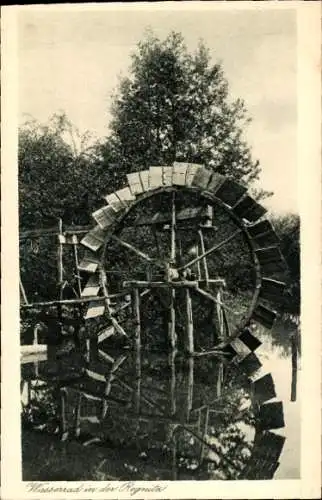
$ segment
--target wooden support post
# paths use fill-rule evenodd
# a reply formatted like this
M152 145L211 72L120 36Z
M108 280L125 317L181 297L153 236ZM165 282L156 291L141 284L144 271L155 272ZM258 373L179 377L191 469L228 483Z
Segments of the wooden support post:
M220 341L224 341L226 337L225 333L223 313L222 302L222 295L221 293L222 291L220 286L217 291L216 298L217 302L216 307L218 326L218 333L219 339Z
M27 305L28 303L28 301L26 293L22 283L20 275L19 276L19 285L21 294L23 298L25 304Z
M172 453L172 480L176 481L177 479L177 436L176 429L175 427L172 431L171 445Z
M82 290L81 281L81 280L78 267L79 266L78 251L78 245L77 243L73 243L73 248L75 264L76 273L78 286L79 297L81 297Z
M223 370L224 366L223 361L219 361L218 364L217 371L216 390L216 395L218 398L221 397L222 393L223 372Z
M77 398L75 410L74 431L75 436L78 437L79 437L81 429L80 430L81 414L81 408L82 398L82 394L80 391L77 396Z
M206 407L205 410L204 421L202 431L202 440L200 443L201 446L200 451L199 463L201 464L203 460L204 456L204 453L206 438L208 430L209 418L209 407Z
M297 362L297 355L298 351L297 340L297 335L296 333L292 333L290 337L291 343L291 353L292 371L291 392L291 402L295 402L297 398L297 369L298 371Z
M175 196L175 192L173 192L172 195L172 208L171 229L171 247L170 260L172 264L174 264L176 259L176 217Z
M186 421L189 422L190 418L190 414L192 409L193 403L193 396L194 376L194 360L192 357L188 359L188 371L187 396Z
M202 278L201 271L200 261L198 261L197 264L197 272L198 280L199 282ZM196 246L197 254L196 256L199 257L199 245Z
M33 334L33 345L38 345L38 330L39 326L37 323L34 327ZM39 366L38 361L35 361L34 366L35 371L35 375L38 379L39 375Z
M136 378L135 405L135 412L139 414L140 410L141 390L141 333L140 310L140 297L138 288L134 288L133 293L133 311L134 317L135 339L135 364Z
M175 325L175 290L173 287L170 292L170 301L169 314L170 316L168 326L168 336L171 350L172 350L176 349L176 345L177 341Z
M65 388L61 388L59 392L60 392L60 414L61 422L60 420L61 432L61 440L64 441L68 438L68 429L66 417L66 411L67 395L67 391Z
M209 281L209 275L207 261L205 255L202 259L202 263L203 265L205 278L206 282L206 286L208 287ZM205 249L203 233L201 229L198 232L199 236L201 249L201 253L202 255L206 253ZM198 260L197 263L200 264L200 260ZM198 258L200 257L198 256L197 256Z
M193 322L192 307L190 291L187 287L185 290L186 306L186 347L189 354L193 354L194 350L194 341Z
M175 415L176 411L176 368L175 366L176 350L174 349L170 352L169 357L169 361L171 373L170 384L170 414L171 416Z

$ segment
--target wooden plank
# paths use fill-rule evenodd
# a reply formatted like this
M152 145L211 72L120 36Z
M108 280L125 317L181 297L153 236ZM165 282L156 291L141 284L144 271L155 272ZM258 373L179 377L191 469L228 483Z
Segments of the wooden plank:
M99 276L95 275L91 275L89 279L81 293L81 297L89 297L98 295L100 288Z
M255 354L254 352L251 352L248 356L243 359L239 364L239 368L248 376L250 376L256 373L262 366L262 365L259 359Z
M91 371L93 370L86 369L85 372L86 376L93 380L97 382L104 383L105 385L106 381L106 377L103 375L97 372Z
M239 361L241 361L249 355L251 351L250 350L239 338L237 338L230 342L230 346L236 353L238 362Z
M90 273L95 273L98 267L99 263L99 262L95 256L90 254L90 253L85 254L83 258L79 264L78 266L78 270Z
M253 225L246 228L249 235L252 239L254 243L260 247L267 247L271 245L275 245L279 243L279 239L270 221L266 220L263 220Z
M21 359L21 363L27 363L39 361L48 359L47 358L47 348L48 348L46 344L34 344L30 345L21 345L20 348Z
M99 332L98 337L98 343L100 343L107 339L115 334L115 329L113 325L110 325Z
M57 226L51 228L44 228L28 230L19 232L19 239L22 240L27 238L31 238L35 237L44 236L58 235L59 231L57 230ZM64 235L71 234L83 234L87 232L91 229L91 226L66 226L63 232Z
M163 177L162 166L150 166L149 173L149 188L152 189L156 189L162 186L163 186Z
M192 303L191 298L190 291L187 287L185 290L186 308L186 345L188 353L191 354L194 352L194 331L193 322Z
M260 406L258 418L259 421L258 426L260 430L268 430L281 428L285 426L283 407L283 403L279 401L275 402L266 403Z
M262 280L259 297L266 300L274 300L272 301L281 300L284 296L284 295L286 284L283 282L272 279L267 278L263 278Z
M163 185L166 186L172 186L173 171L173 167L171 166L163 166L162 169L163 181Z
M245 219L249 222L255 222L266 213L267 209L258 203L251 197L251 196L247 195L239 201L233 208L234 213L241 219Z
M276 312L269 309L261 304L258 304L254 311L253 310L252 319L258 322L268 329L272 328L276 319Z
M203 167L203 165L191 163L188 163L187 165L186 178L185 182L186 186L190 187L192 184L194 178L198 170Z
M206 190L210 181L212 173L211 171L203 167L202 167L197 170L197 171L192 181L191 185L199 188L203 190Z
M253 395L254 399L259 403L263 403L275 397L276 397L275 385L271 374L269 373L256 380L252 381Z
M81 240L81 244L86 247L95 252L96 251L103 245L105 239L105 235L102 229L98 226L96 226Z
M273 461L277 461L279 458L283 449L286 437L269 431L262 433L257 433L255 437L254 444L253 452L256 457L268 458Z
M100 304L95 302L91 302L89 305L89 306L84 317L84 319L89 319L101 316L104 314L105 310L105 305Z
M64 234L59 234L58 237L59 243L64 244L71 245L78 244L78 238L76 234L66 234L62 233Z
M103 207L92 213L92 217L94 218L96 222L103 230L113 225L117 219L117 214L114 209L110 206L109 205Z
M262 344L260 340L252 334L252 333L249 328L245 328L241 334L239 335L239 339L252 351L254 351Z
M266 268L268 271L275 270L281 270L285 269L285 262L283 256L279 247L275 246L270 247L257 249L255 252L261 267L262 267L264 272Z
M132 296L132 310L134 317L134 330L135 352L135 381L136 389L134 393L134 402L135 410L138 414L140 410L141 396L141 330L140 307L140 298L138 289L134 289Z
M110 193L104 197L109 206L111 206L116 213L120 212L127 208L127 206L123 201L122 203L116 194L117 193Z
M173 176L172 181L173 185L177 185L184 186L186 183L186 181L187 163L174 162L173 165Z
M115 192L115 194L123 205L124 205L126 209L134 200L135 202L135 197L132 193L129 187L125 187L125 188L119 190Z
M150 174L149 170L144 170L139 173L142 187L144 192L149 190L149 174Z
M141 182L139 173L138 172L135 172L127 174L127 180L129 184L129 187L133 196L135 196L144 192Z
M212 173L211 174L211 178L207 188L207 191L209 191L214 194L216 193L218 189L222 184L225 180L225 177L220 174L214 172Z
M234 206L241 198L247 191L246 187L230 179L226 178L218 187L215 192L216 197L223 201L226 204L230 206Z
M273 432L265 431L265 432L256 432L251 458L246 467L242 472L240 479L272 479L279 465L278 461L284 446L285 441L285 437Z

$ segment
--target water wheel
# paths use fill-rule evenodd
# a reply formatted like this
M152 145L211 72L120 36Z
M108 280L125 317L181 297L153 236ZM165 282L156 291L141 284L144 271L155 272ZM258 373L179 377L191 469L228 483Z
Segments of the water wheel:
M84 284L80 294L85 300L84 318L87 326L88 361L80 379L58 384L62 436L85 434L85 444L115 438L117 447L133 441L140 450L154 450L148 462L162 450L168 462L165 479L190 478L188 470L199 469L202 478L232 479L236 478L259 479L274 477L285 438L270 431L284 427L283 407L277 396L271 374L267 372L254 352L261 344L251 327L257 322L268 328L272 328L276 315L269 305L281 299L285 287L281 280L284 264L277 237L269 221L263 219L266 210L247 193L245 187L199 165L175 162L172 166L160 166L128 175L128 186L105 196L107 204L92 214L97 224L81 241L84 253L78 267ZM242 430L246 425L253 430L251 442L245 441ZM221 451L221 444L230 447L228 454ZM112 349L122 346L121 352ZM214 440L219 444L215 451Z
M87 249L79 269L89 276L82 296L98 296L98 300L90 303L84 319L101 318L104 327L98 337L99 343L115 333L134 338L136 327L131 324L137 307L140 318L140 333L142 342L162 341L160 333L165 343L191 353L220 348L227 348L242 358L255 349L258 343L251 331L252 322L258 322L268 328L272 327L276 314L269 306L270 300L279 300L283 294L284 284L279 278L284 266L283 258L278 246L278 239L269 221L262 218L266 210L248 194L244 186L196 164L174 162L173 166L160 166L127 175L128 186L105 196L106 205L92 214L97 224L80 242ZM101 295L106 297L105 303L99 300Z

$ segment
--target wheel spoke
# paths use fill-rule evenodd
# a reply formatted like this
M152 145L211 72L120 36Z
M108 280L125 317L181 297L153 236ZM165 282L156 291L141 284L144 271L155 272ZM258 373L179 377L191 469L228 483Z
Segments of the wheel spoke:
M227 238L218 244L217 244L194 259L190 261L184 265L178 268L178 272L186 269L190 267L199 261L203 260L207 256L223 247L225 245L235 237L239 234L241 233L241 229L239 229L233 233Z
M195 286L194 291L207 298L211 301L215 303L215 304L219 304L223 309L235 315L237 315L237 313L227 306L213 296L213 295L206 291L198 287L196 287Z
M145 253L135 247L131 244L130 244L119 238L115 235L112 235L111 238L119 244L125 248L126 248L134 253L142 259L154 265L155 265L163 270L164 266L160 263Z

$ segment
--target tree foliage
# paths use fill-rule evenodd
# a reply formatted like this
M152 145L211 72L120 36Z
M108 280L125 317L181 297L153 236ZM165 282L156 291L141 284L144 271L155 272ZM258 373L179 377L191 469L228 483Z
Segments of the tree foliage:
M112 110L111 135L108 145L113 150L120 180L125 173L153 165L170 164L174 161L186 161L205 164L210 168L248 185L258 178L260 170L258 161L252 160L251 151L243 136L244 129L249 121L244 102L240 99L232 100L229 96L228 84L220 64L213 64L208 50L202 42L194 54L188 53L181 34L172 32L163 42L150 33L139 43L137 52L132 55L132 65L130 69L130 76L121 79L118 90L114 97Z
M19 136L18 162L19 166L19 196L20 224L22 228L27 229L38 227L52 226L61 217L65 224L88 224L91 220L90 213L101 203L99 199L102 195L102 190L107 189L108 181L108 172L101 165L97 144L93 144L88 133L82 134L73 126L64 113L60 113L52 116L47 125L41 124L34 120L29 121L20 127Z
M300 311L300 302L301 294L300 279L301 275L300 262L300 217L296 214L289 214L281 215L273 214L271 218L280 241L280 247L287 264L287 268L288 274L287 278L288 284L288 297L284 306L284 309L291 314L299 315Z

